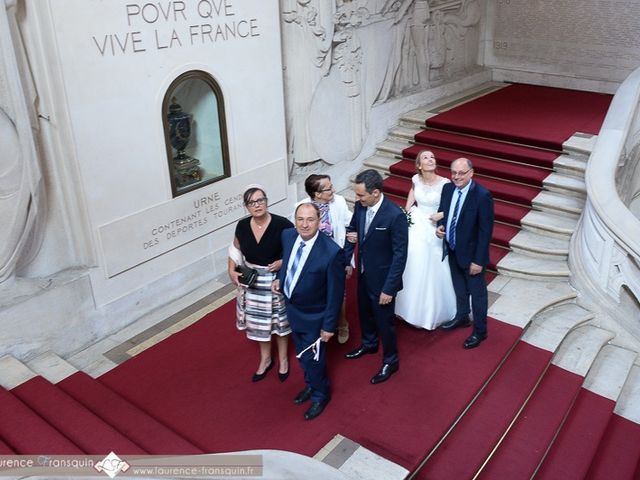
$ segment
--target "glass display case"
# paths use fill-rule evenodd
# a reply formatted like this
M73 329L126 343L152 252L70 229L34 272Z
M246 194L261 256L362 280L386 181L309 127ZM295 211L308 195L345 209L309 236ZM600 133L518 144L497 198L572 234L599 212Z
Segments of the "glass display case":
M179 76L168 88L163 101L163 120L167 153L173 196L177 196L230 176L227 136L224 109L224 101L220 87L210 75L201 71L190 71Z

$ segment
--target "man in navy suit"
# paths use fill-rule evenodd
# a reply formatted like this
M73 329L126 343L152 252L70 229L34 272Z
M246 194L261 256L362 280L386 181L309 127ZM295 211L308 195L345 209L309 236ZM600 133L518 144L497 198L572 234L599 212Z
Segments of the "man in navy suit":
M399 363L395 327L395 299L397 292L402 289L402 276L407 259L408 227L406 216L402 210L383 195L383 179L377 171L369 168L356 176L354 189L357 199L347 235L348 241L345 245L346 258L350 258L356 241L358 245L358 261L356 268L359 276L358 287L358 302L362 340L360 347L346 354L346 358L355 359L378 352L379 337L383 347L383 365L377 374L371 379L371 383L376 384L385 381L399 369Z
M447 254L457 301L456 315L452 320L442 325L441 329L450 330L471 325L469 299L471 295L474 324L473 334L465 340L463 345L466 349L478 347L487 337L487 324L488 296L484 270L489 261L489 247L492 235L494 219L494 209L492 197L487 189L472 180L473 168L471 161L465 158L460 158L451 163L451 173L452 183L448 183L443 187L439 209L445 216L438 222L437 237L446 239L443 243L443 259Z
M271 289L284 294L288 319L292 330L293 341L298 354L312 345L317 344L303 353L300 358L300 363L303 370L306 387L294 398L294 403L301 404L311 399L313 403L303 416L308 421L320 415L330 400L330 386L326 371L326 347L320 342L327 342L334 335L343 300L345 284L345 266L343 250L327 236L319 233L320 213L317 207L311 203L303 203L298 206L294 215L296 228L282 231L283 257L282 267Z

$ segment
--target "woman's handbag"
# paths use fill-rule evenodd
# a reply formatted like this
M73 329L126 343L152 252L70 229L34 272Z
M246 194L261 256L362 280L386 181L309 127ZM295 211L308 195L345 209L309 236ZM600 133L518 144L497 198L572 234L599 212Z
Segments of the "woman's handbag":
M246 287L252 287L256 280L258 275L258 271L245 265L239 265L234 269L241 274L238 279L241 284Z

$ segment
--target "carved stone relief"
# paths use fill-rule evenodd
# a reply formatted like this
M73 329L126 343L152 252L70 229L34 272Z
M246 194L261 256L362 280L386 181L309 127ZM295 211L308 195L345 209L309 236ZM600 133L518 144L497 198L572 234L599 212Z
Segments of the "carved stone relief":
M14 277L16 270L30 261L39 248L41 236L40 232L44 222L42 213L44 199L42 178L33 139L34 112L28 106L33 104L34 97L33 90L30 86L30 77L24 73L26 64L15 17L17 4L13 1L0 0L0 56L4 61L0 65L3 80L2 101L0 112L0 202L0 284Z
M475 67L478 48L478 29L481 13L479 0L281 0L282 10L288 144L290 171L295 165L307 164L321 159L330 164L357 158L366 137L369 113L373 105L417 92L465 74Z

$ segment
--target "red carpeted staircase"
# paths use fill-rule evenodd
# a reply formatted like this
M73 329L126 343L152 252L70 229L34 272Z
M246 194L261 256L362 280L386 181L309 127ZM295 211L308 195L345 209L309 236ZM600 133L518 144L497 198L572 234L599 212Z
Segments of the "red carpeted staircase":
M292 400L302 386L302 373L292 357L290 380L281 384L274 373L255 385L249 381L257 359L257 347L234 328L235 303L230 301L204 318L96 379L78 370L50 383L45 375L27 371L19 385L0 390L0 454L191 454L257 449L280 449L313 456L338 433L409 470L411 478L438 480L477 478L490 479L550 478L640 479L640 426L616 413L630 395L610 394L600 383L603 376L625 385L624 391L640 391L640 367L633 366L636 354L607 344L611 336L604 330L588 324L594 316L571 302L576 295L568 285L568 242L584 199L579 177L585 166L578 153L565 150L561 144L576 131L596 133L607 103L607 97L514 84L437 115L424 111L420 129L407 136L407 128L380 148L384 155L368 164L386 173L385 194L403 206L418 151L427 147L435 153L444 176L453 160L464 155L474 162L474 179L487 187L494 195L496 219L492 240L490 270L514 281L501 287L499 294L507 299L510 285L518 290L522 303L511 310L515 318L521 309L526 320L489 318L490 338L478 349L466 351L460 347L469 330L423 332L402 323L397 326L402 369L388 382L372 387L368 380L379 368L380 356L370 355L356 361L344 361L343 354L359 344L353 280L348 285L347 312L351 322L351 340L346 344L329 343L327 355L333 389L332 401L321 417L309 423L301 419L304 408L293 405ZM533 101L524 134L521 117L525 97ZM485 119L499 111L499 122Z
M563 144L575 132L596 133L610 100L609 96L521 85L513 85L432 117L427 114L426 129L409 133L416 116L409 117L378 150L382 153L368 165L386 172L385 192L403 208L415 169L415 159L421 150L428 149L434 153L441 168L438 173L447 177L450 164L458 157L467 157L474 163L474 179L488 188L494 197L496 219L492 240L489 269L510 275L557 280L567 275L553 275L534 269L512 272L507 255L519 255L516 261L522 263L522 254L539 258L540 263L553 259L545 268L558 272L568 253L568 241L577 218L575 205L585 200L578 182L582 172L576 172L574 159L579 153L563 150ZM640 457L636 449L630 449L628 458L619 463L614 459L622 456L613 447L628 420L613 414L614 401L582 388L584 377L552 364L553 351L542 350L521 340L476 399L412 474L412 478L429 479L473 478L551 478L582 478L589 473L594 479L606 472L612 478L636 478L635 469ZM508 103L519 97L521 102L528 96L537 104L523 113ZM489 111L500 113L499 121L494 122L484 114ZM563 118L564 124L551 122L550 118ZM524 116L530 124L526 129L521 128ZM633 359L620 361L629 367ZM639 438L640 431L636 430L632 437ZM554 104L545 96L554 97Z
M0 408L3 413L0 417L0 452L20 454L93 455L105 455L112 451L125 455L164 454L200 454L204 452L141 409L137 407L100 382L79 371L55 384L19 365L20 370L29 372L30 378L10 390L0 390ZM66 363L60 358L58 363Z

